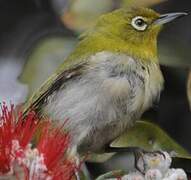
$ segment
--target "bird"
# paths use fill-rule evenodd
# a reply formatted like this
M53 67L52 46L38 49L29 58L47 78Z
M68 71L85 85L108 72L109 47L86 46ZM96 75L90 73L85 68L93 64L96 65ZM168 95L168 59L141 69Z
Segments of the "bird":
M70 133L71 137L71 146L74 151L80 154L84 154L88 152L99 153L105 152L110 148L110 143L125 131L128 133L128 129L132 127L145 111L151 107L155 101L159 98L164 86L164 79L159 64L157 48L157 41L159 33L165 24L188 14L184 12L176 12L164 14L160 14L150 8L140 7L130 7L118 9L100 16L92 27L82 34L79 38L79 42L75 49L67 58L63 60L63 64L55 71L31 97L24 107L24 112L27 113L30 109L34 110L40 117L48 116L56 124L62 123L67 120L66 126Z

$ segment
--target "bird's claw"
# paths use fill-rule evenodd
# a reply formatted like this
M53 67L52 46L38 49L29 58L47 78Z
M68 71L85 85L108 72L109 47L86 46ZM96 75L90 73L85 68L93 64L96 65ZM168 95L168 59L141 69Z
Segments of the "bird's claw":
M155 156L159 155L159 154L163 156L164 160L166 159L166 155L161 151L148 151L138 147L113 147L107 146L105 150L107 153L116 152L130 152L134 153L135 161L135 167L140 173L145 174L146 169L147 165L147 164L145 160L145 155L147 154L151 156L152 158L153 154ZM139 162L140 158L142 161L142 168L143 166L142 170L139 166Z
M135 162L135 167L140 173L145 174L146 168L146 164L144 159L144 155L147 154L156 156L160 154L161 155L162 155L165 160L166 158L165 154L161 151L157 150L158 151L147 151L143 149L139 148L137 148L134 150ZM142 170L139 166L139 163L138 163L141 157L143 164L143 168Z

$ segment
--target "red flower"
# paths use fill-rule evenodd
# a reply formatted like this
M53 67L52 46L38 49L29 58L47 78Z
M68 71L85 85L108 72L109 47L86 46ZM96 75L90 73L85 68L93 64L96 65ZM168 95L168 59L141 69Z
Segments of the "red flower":
M68 159L66 155L70 145L70 137L69 132L64 131L64 126L59 128L52 128L50 121L43 121L41 128L39 127L40 122L34 112L30 112L23 118L22 113L16 113L12 104L10 110L7 107L4 102L1 106L0 127L0 175L5 175L8 173L16 174L19 178L18 172L15 172L16 167L21 167L25 178L25 180L37 180L48 179L48 178L56 180L70 180L75 173L77 169L75 163ZM31 141L35 134L40 128L41 130L41 134L36 146L32 148Z
M44 126L44 127L41 134L40 139L38 143L37 148L40 153L44 155L44 162L47 168L53 179L58 180L70 180L74 174L75 172L76 166L70 161L65 157L70 144L70 137L68 132L64 132L59 128L55 129L51 129L51 125L48 121Z
M15 114L14 107L12 104L9 111L7 107L4 102L1 106L0 128L0 172L3 173L10 171L11 165L10 163L14 160L15 156L13 148L13 144L14 140L18 140L19 146L23 148L23 150L26 146L31 140L35 130L37 129L38 125L38 121L35 116L35 113L32 112L27 115L24 121L23 120L21 114L17 116ZM20 150L20 153L18 151L17 154L18 155L22 152Z

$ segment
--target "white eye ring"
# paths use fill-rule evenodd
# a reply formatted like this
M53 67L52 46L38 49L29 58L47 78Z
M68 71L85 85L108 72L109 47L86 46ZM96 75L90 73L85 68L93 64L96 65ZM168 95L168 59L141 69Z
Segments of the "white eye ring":
M147 26L148 26L143 17L141 16L137 16L133 18L131 22L131 24L135 29L139 31L143 31L146 30Z

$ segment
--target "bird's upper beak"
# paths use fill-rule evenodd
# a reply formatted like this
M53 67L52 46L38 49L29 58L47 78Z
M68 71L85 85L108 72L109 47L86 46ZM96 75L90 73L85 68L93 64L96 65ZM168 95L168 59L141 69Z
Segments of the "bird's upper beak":
M188 13L184 12L178 12L176 13L171 13L160 15L161 16L152 23L159 25L165 24L174 20L181 17L188 15Z

